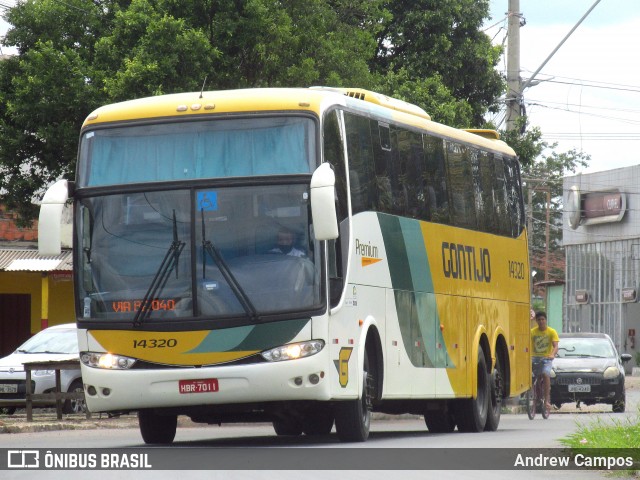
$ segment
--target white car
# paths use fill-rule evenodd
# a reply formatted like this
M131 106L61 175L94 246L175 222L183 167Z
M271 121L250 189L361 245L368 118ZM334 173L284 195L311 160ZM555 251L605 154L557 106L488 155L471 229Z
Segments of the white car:
M41 331L22 344L15 352L8 356L0 359L0 414L13 414L17 407L25 407L26 387L26 375L23 364L30 362L59 361L79 358L76 324L63 324L50 327ZM38 394L52 392L55 388L55 370L37 370L32 372L33 393ZM61 370L61 391L72 392L83 391L83 386L80 368L76 370ZM65 400L63 407L64 413L80 413L85 411L84 401L74 400ZM46 404L34 402L34 406L51 406L51 403Z

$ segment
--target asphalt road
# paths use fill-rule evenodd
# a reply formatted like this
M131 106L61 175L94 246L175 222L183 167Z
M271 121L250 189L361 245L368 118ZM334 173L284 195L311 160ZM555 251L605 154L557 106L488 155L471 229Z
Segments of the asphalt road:
M202 426L183 419L174 442L167 455L192 456L205 455L220 451L231 452L239 448L249 456L255 447L264 454L264 448L287 447L292 459L309 454L320 457L326 454L329 467L332 459L330 451L345 452L337 449L352 449L354 457L369 454L368 449L394 460L394 448L398 455L408 449L441 449L424 452L425 459L435 452L459 451L463 448L484 448L495 449L520 448L527 450L561 446L561 439L574 432L579 426L597 423L637 421L640 403L640 377L627 377L627 411L623 414L613 414L609 405L599 405L577 409L572 405L566 405L545 421L539 415L532 421L524 414L503 414L498 432L478 434L455 433L447 434L433 434L428 432L422 419L414 417L384 417L373 422L370 440L363 444L341 444L335 434L324 437L277 437L269 424L245 425ZM141 439L134 416L125 416L118 419L78 419L78 424L93 422L94 427L86 430L59 430L0 434L0 448L22 449L39 448L147 449ZM550 472L517 470L479 471L437 470L437 477L443 478L539 479L541 475L552 474L555 479L580 479L611 478L602 473L591 471L556 471ZM204 472L194 471L125 471L100 472L101 478L127 479L164 478L203 478ZM304 470L304 477L311 479L332 479L340 475L350 478L386 479L391 472L366 470L333 471L321 470ZM217 470L208 466L206 478L246 478L257 479L278 477L274 470L261 471ZM39 472L37 478L87 479L87 472ZM436 474L434 470L400 470L403 480L417 478L424 479ZM35 478L25 472L0 472L1 479ZM274 468L283 469L292 468L285 458L282 464L275 464ZM294 452L301 448L313 450L301 450L297 456ZM450 468L457 468L454 460ZM276 456L278 449L270 451Z

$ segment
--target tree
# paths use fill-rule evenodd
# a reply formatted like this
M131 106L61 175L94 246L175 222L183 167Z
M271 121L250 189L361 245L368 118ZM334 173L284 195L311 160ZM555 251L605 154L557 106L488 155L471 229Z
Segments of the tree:
M549 278L564 278L564 272L553 266L563 262L562 239L562 216L563 178L567 175L587 166L590 159L590 155L574 150L560 153L556 152L557 143L549 144L542 140L541 128L535 127L522 128L526 123L526 117L521 117L513 130L501 132L501 138L509 144L517 153L521 166L521 176L524 184L525 204L531 197L531 204L527 206L527 218L531 220L532 230L528 232L532 263L532 267L544 274L544 259L547 249L546 235L547 225L547 189L550 193L549 218L549 242L548 247L550 259Z
M484 116L487 111L495 112L499 108L496 100L504 90L504 80L495 68L503 49L499 46L492 46L489 37L480 30L488 14L489 0L457 0L453 1L431 0L393 0L385 4L392 17L377 36L378 46L376 57L371 62L372 69L382 76L408 78L408 82L402 82L398 85L387 80L390 89L388 93L425 107L435 120L461 127L478 127L484 124Z
M32 203L54 179L73 176L79 131L85 116L102 104L150 95L206 89L324 85L369 87L420 104L438 120L461 126L474 126L501 93L501 77L493 70L500 52L479 29L486 14L488 0L417 1L351 0L198 0L24 0L8 11L4 17L12 26L3 43L17 48L18 55L0 64L0 192L6 205L19 213L21 222L29 223L37 211Z

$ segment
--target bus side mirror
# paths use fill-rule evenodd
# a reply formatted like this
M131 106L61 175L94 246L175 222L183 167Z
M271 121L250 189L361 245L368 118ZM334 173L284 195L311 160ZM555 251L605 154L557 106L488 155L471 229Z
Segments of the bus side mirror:
M43 198L39 213L38 232L38 242L39 254L43 256L53 256L61 254L61 228L63 208L68 198L69 193L67 180L60 180L48 188Z
M315 238L318 240L329 240L338 238L338 231L337 216L335 202L335 175L329 163L323 163L313 173L310 186L311 188L311 208Z

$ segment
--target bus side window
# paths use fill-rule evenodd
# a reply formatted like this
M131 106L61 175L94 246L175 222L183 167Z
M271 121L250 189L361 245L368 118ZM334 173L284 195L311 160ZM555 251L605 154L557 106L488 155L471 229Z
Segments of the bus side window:
M375 209L376 203L376 189L375 176L373 163L373 150L372 137L368 119L351 114L344 113L348 150L348 156L349 168L351 172L357 172L357 182L352 180L350 188L352 212L354 215L360 212Z
M437 223L446 224L450 224L447 184L443 140L423 134L423 148L425 156L425 168L424 177L426 186L425 193L430 212L430 220Z
M517 161L513 158L504 158L504 167L507 190L507 199L509 208L509 212L511 220L511 236L515 238L519 235L524 225L524 213L522 200L519 194L521 190L519 171Z
M473 178L472 168L469 149L464 145L446 141L446 157L448 184L450 188L449 193L451 204L451 208L452 224L459 227L473 229L477 228Z
M505 172L503 158L498 154L493 154L493 194L498 233L501 235L511 236L511 218L509 210L509 206L505 178Z

